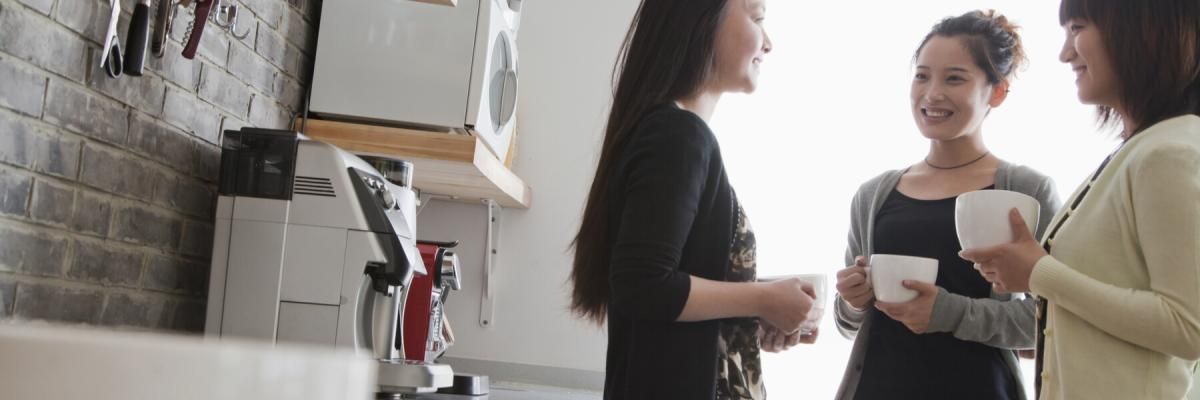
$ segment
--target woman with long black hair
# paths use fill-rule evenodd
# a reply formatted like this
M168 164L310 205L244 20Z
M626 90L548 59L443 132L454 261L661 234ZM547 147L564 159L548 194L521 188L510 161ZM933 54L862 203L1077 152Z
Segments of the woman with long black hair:
M759 336L763 334L784 342L782 347L815 339L815 333L801 337L798 330L812 305L813 289L797 278L756 283L754 236L725 172L717 140L707 123L723 93L754 91L760 64L772 45L762 26L766 11L765 0L644 0L635 16L618 62L615 94L595 175L574 247L572 309L580 316L609 325L605 389L605 399L765 399L761 373Z

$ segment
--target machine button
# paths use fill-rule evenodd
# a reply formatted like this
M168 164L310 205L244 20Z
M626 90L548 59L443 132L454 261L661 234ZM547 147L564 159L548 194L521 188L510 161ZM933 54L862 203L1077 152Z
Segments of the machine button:
M393 209L396 205L396 200L394 195L390 191L382 190L380 195L383 205L385 209Z

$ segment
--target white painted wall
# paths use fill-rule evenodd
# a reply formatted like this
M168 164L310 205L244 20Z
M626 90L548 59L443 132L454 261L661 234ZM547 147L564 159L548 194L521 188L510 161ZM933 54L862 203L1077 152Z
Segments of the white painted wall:
M462 241L459 251L463 263L464 289L448 298L448 311L458 342L447 354L451 357L603 372L606 341L604 332L596 326L573 318L568 311L570 258L569 245L577 229L602 139L602 132L611 97L611 73L618 48L639 1L635 0L549 0L525 2L518 41L521 73L518 146L513 169L533 188L533 206L527 210L504 210L502 217L500 264L497 269L498 289L494 326L485 329L478 325L486 225L486 207L434 200L419 216L419 232L422 239Z

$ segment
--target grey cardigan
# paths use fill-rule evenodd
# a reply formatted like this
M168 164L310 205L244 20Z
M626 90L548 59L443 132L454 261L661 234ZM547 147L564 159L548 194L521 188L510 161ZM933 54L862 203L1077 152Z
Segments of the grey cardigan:
M977 342L998 348L1015 350L1034 348L1036 339L1035 300L1028 296L994 293L987 299L975 299L951 293L939 287L928 328L928 332L950 332L958 339ZM875 177L861 186L851 202L851 223L844 265L853 265L855 256L872 254L875 218L884 202L897 185L904 171L894 170ZM838 295L835 300L834 314L838 329L845 338L854 340L850 357L836 399L852 400L860 381L862 366L867 350L867 335L859 334L870 331L872 320L869 313L854 310ZM995 189L1016 191L1036 198L1042 205L1036 235L1040 238L1060 206L1052 180L1030 168L1001 161L995 174ZM1004 352L1006 361L1018 383L1022 381L1015 352ZM1018 392L1025 398L1024 389Z

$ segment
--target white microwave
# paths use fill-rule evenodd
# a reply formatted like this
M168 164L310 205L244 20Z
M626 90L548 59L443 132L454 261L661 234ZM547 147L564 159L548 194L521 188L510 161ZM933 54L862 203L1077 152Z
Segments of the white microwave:
M405 0L325 0L322 5L310 104L311 113L329 118L472 134L480 138L499 159L505 160L513 135L517 102L518 66L516 38L521 0L458 0L456 7Z

